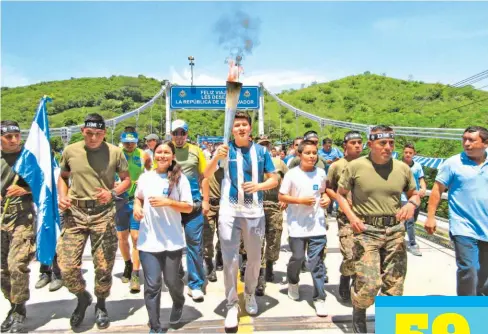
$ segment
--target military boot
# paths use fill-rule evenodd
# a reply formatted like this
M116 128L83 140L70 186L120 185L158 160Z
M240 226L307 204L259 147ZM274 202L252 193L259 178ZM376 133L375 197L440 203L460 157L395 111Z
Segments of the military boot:
M133 265L131 261L129 260L125 262L125 268L122 276L121 279L123 283L128 283L131 279L131 274L133 270Z
M354 334L355 333L359 333L364 334L362 333L367 333L366 318L366 309L356 308L358 307L353 307L353 321L352 325Z
M341 275L340 277L339 294L343 301L350 301L351 297L350 290L350 276L345 276Z
M205 259L207 272L207 277L208 281L212 282L216 282L217 281L217 277L216 272L213 263L212 258L208 259L209 258Z
M223 269L223 264L222 253L219 249L216 254L216 270L218 271L222 271Z
M11 308L8 313L7 316L1 325L1 333L10 331L13 321L12 317L11 317L15 304L12 304L11 302Z
M264 295L266 286L265 271L263 268L261 268L258 280L258 283L256 288L255 293L257 296L262 296Z
M14 304L14 308L13 308L11 316L12 320L12 324L10 329L10 333L22 333L26 332L25 327L24 329L24 324L26 316L26 312L25 303L21 303L23 304Z
M266 275L265 273L266 282L273 282L274 280L273 265L273 261L266 261Z
M78 327L82 322L85 316L86 309L90 306L92 302L92 298L91 294L87 291L86 290L82 292L77 294L78 301L77 306L74 311L70 319L70 325L73 327Z
M109 317L105 305L105 298L97 298L97 303L95 307L95 321L98 328L99 329L105 329L109 327L110 323Z

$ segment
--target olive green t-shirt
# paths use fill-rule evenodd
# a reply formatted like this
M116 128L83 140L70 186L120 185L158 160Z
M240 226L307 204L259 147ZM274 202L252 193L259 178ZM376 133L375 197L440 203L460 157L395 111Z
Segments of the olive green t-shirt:
M224 177L224 169L222 168L218 168L213 175L209 178L208 183L209 181L209 198L216 198L220 199L221 195L221 187L222 181Z
M12 153L1 151L1 186L2 206L6 199L7 188L11 186L16 174L13 167L17 159L20 155L22 150ZM33 195L29 194L21 197L11 197L9 205L19 203L26 200L32 200L32 196ZM28 184L19 176L17 183L18 186L30 191Z
M266 201L277 201L278 199L278 195L281 183L284 177L284 176L288 170L288 168L284 162L280 158L276 157L272 159L272 163L273 162L278 179L278 183L277 187L267 190L263 192L263 200ZM268 177L264 176L264 181L266 181Z
M103 188L109 190L113 189L116 173L128 172L128 163L121 149L113 145L103 142L99 148L95 149L86 148L84 140L70 145L64 150L60 164L61 170L70 172L71 184L69 191L69 197L73 199L82 200L96 200L97 187Z
M323 159L322 157L318 156L317 163L316 161L315 167L324 169L325 171L326 167L326 163ZM300 165L300 159L299 157L295 157L290 163L289 167L287 168L291 169Z
M416 185L415 180L409 166L402 162L394 159L383 165L378 165L372 162L368 155L357 159L348 163L339 181L339 187L351 191L353 205L352 209L357 216L395 216L401 207L401 202L400 198L402 193L416 189Z
M330 188L335 191L337 191L338 187L339 181L346 166L347 166L348 162L345 158L342 158L338 160L334 162L333 162L329 168L327 175L327 183L328 188Z

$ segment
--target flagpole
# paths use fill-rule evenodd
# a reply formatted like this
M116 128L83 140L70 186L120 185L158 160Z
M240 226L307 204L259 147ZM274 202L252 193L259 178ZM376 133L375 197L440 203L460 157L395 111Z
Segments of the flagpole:
M0 224L3 224L4 217L7 209L10 203L11 197L9 197L11 196L7 197L0 220ZM13 182L11 186L15 186L19 179L19 175L17 173L14 178Z

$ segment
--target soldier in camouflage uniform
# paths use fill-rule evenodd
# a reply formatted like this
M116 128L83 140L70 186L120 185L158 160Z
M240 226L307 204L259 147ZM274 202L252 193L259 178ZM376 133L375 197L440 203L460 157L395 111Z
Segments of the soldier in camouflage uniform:
M261 250L261 268L255 295L263 296L265 291L266 282L272 282L274 279L273 266L274 262L278 260L281 246L281 239L283 228L283 210L287 207L282 203L278 202L278 193L281 181L288 170L287 166L279 157L271 158L278 175L278 186L272 189L263 192L263 203L265 215L265 236ZM267 137L261 137L257 143L270 149L271 144Z
M35 246L34 225L35 215L31 191L26 182L20 176L16 185L12 184L16 175L13 170L13 166L21 152L21 138L18 123L13 121L3 120L1 124L1 212L2 216L1 229L1 288L5 298L9 300L11 307L6 318L1 325L1 332L10 332L15 333L24 332L24 323L26 315L25 303L30 298L29 285L29 264L35 255ZM8 198L10 198L9 206L5 207Z
M395 143L393 130L386 126L376 126L371 129L368 144L370 151L369 156L359 158L348 163L340 179L337 197L340 207L348 219L355 234L354 241L355 270L356 276L351 290L353 309L353 332L358 333L367 333L366 320L366 309L374 303L374 299L377 294L389 296L402 296L407 267L406 247L404 243L405 227L402 222L413 217L415 209L420 205L420 199L416 189L416 183L410 168L404 163L392 158ZM408 203L401 207L401 195L405 191L409 199ZM352 208L347 199L350 192L352 197Z
M86 289L86 284L81 273L83 251L88 238L90 238L95 272L95 294L97 298L97 304L95 308L96 325L100 329L107 328L109 324L109 319L105 304L105 300L109 295L112 282L112 271L116 254L118 241L115 226L115 197L125 192L131 185L128 169L128 164L121 149L103 141L106 133L104 118L97 114L89 114L85 119L85 123L82 129L84 140L67 146L63 153L60 165L61 173L58 183L59 205L60 209L64 211L64 224L57 247L58 261L64 282L69 291L77 296L78 304L71 317L70 323L73 328L80 325L84 318L86 309L92 302L91 294ZM113 187L117 173L121 181L114 189ZM71 187L67 187L69 178L71 182Z
M220 202L221 185L224 175L223 168L219 168L211 177L202 181L202 188L208 188L208 192L209 196L208 200L204 199L202 204L204 217L203 237L204 249L204 258L206 266L207 278L210 282L216 282L217 280L216 270L222 271L223 267L223 261L218 232L218 222ZM217 242L215 249L216 251L215 268L213 263L214 249L214 236L217 231Z
M354 244L354 235L349 222L340 208L337 217L340 247L343 258L340 268L341 275L339 289L339 294L344 301L350 301L350 281L355 273L353 252ZM361 134L356 131L350 131L345 134L343 143L345 155L346 156L332 163L329 169L327 177L327 193L332 200L336 200L336 193L338 186L339 180L345 168L349 162L358 158L363 150L362 139Z

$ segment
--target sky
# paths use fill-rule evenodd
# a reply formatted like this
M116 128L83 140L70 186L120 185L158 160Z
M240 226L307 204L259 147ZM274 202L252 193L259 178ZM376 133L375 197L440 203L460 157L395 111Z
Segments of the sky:
M1 85L12 87L48 81L82 77L93 77L117 75L143 75L180 84L189 84L191 76L188 55L195 58L194 85L224 85L228 68L224 60L240 45L240 37L251 41L252 52L244 54L241 81L247 86L261 82L275 93L287 88L298 88L313 81L324 82L368 71L397 78L452 84L488 69L488 2L217 2L11 2L1 1ZM488 78L473 85L480 88L488 84ZM220 38L232 38L226 43L219 43Z

